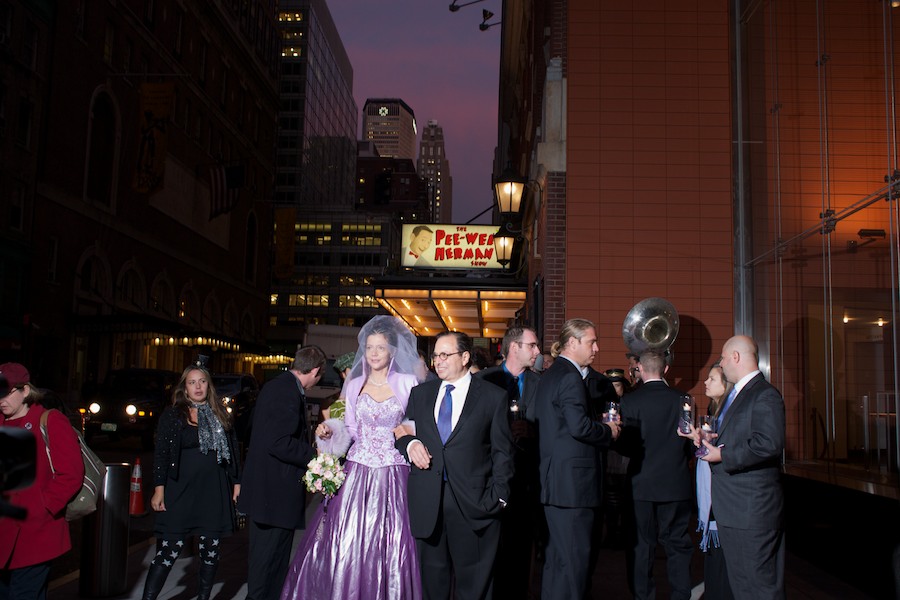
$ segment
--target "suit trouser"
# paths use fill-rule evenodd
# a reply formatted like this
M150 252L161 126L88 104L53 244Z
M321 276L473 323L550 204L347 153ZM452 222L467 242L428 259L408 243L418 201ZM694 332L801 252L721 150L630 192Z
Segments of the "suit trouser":
M279 600L289 566L292 543L295 530L256 523L251 517L249 521L249 534L247 592L246 600Z
M567 508L545 505L544 509L549 535L542 578L542 600L582 600L587 593L590 576L590 559L591 537L596 511L594 507Z
M491 598L493 581L492 574L500 537L500 521L495 520L481 530L473 531L461 511L451 486L444 482L439 516L435 531L429 538L417 538L416 542L421 572L423 596L424 600L441 600L451 598L451 590L455 589L455 597L468 600Z
M717 520L720 544L724 553L730 586L736 599L785 599L784 582L784 568L785 554L783 530L738 529L724 526Z
M634 500L634 509L636 536L633 549L634 555L634 592L636 600L655 598L656 594L653 569L657 541L665 550L667 558L667 571L672 600L688 600L691 596L690 562L693 551L693 544L689 531L692 501L686 500L667 502L658 502Z
M721 547L714 547L710 545L705 554L704 561L704 600L734 600L734 596L729 585L727 569L724 554Z

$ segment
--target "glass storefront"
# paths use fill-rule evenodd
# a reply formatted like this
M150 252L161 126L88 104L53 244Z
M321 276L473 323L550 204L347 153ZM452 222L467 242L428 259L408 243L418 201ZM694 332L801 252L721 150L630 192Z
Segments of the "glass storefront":
M771 381L783 392L786 401L788 436L785 460L787 472L884 495L900 497L897 408L900 256L898 241L898 196L900 192L896 93L900 90L900 8L892 8L892 1L860 2L855 0L768 2L734 0L732 13L735 169L737 325L760 341L761 361Z

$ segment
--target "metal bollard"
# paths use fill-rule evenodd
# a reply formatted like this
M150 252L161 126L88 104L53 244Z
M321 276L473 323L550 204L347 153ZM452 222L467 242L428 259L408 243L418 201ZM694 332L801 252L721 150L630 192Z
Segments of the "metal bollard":
M82 541L81 568L79 586L79 595L89 597L101 597L119 595L125 592L127 584L127 567L130 520L129 515L129 502L131 465L127 463L107 463L107 471L96 511L84 518Z

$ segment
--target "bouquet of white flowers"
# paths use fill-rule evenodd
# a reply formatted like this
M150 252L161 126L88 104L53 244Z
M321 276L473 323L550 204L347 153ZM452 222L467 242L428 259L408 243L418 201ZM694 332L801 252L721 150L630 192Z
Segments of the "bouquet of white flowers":
M334 496L345 480L346 475L338 457L327 453L321 453L308 463L303 479L307 489L311 492L323 494L326 499Z

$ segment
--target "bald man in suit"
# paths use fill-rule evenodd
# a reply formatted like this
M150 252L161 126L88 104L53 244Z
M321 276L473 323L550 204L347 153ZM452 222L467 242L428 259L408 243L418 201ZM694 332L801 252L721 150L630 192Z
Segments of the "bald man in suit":
M726 563L730 584L736 599L784 599L784 537L783 524L784 504L781 477L781 467L785 441L785 410L783 398L778 390L766 381L758 366L758 347L748 336L734 336L724 344L720 363L727 380L736 384L720 412L717 430L718 436L713 442L703 441L709 452L703 459L710 463L712 510L716 516L719 539Z

